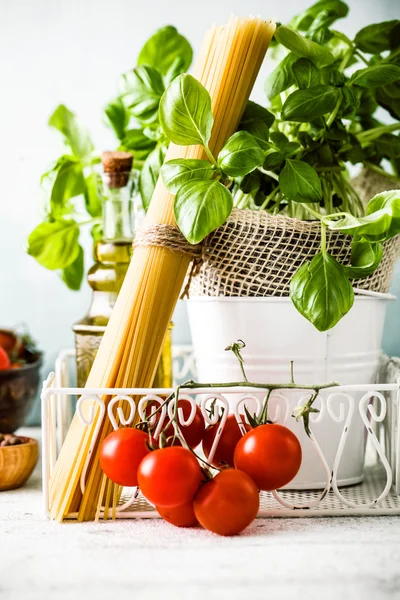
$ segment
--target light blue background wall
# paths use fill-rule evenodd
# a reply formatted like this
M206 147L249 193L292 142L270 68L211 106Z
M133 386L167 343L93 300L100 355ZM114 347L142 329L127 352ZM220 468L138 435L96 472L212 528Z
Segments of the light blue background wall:
M0 163L1 169L0 234L0 324L8 327L25 320L46 354L44 373L50 370L60 348L73 345L71 324L85 314L90 297L87 285L78 293L69 292L55 274L45 270L23 252L26 235L38 223L40 202L39 177L46 168L62 151L59 137L46 126L47 119L56 105L62 102L75 111L88 126L97 147L103 150L114 145L113 137L102 123L102 106L114 95L117 75L133 67L140 46L155 29L169 23L176 25L198 49L204 33L211 22L224 23L231 12L258 14L284 22L311 3L307 0L288 0L277 2L262 0L202 0L198 2L183 0L115 0L111 2L104 0L0 0L0 53L2 90L0 96ZM351 36L360 28L370 23L399 17L398 3L393 0L350 0L351 15L339 26ZM389 313L390 320L385 335L385 347L392 353L400 353L400 308L398 303L391 305ZM186 344L190 338L184 307L180 306L176 316L175 341ZM267 59L257 83L253 98L263 101L262 85L269 68ZM393 288L400 298L400 268Z

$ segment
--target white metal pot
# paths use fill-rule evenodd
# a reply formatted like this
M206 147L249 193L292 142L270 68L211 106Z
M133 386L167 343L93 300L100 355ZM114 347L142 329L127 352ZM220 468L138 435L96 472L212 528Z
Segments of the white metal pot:
M281 383L288 382L290 378L290 361L294 361L295 383L314 384L336 381L343 385L376 382L387 301L394 298L388 294L369 293L365 296L356 296L353 308L335 327L326 332L319 332L296 310L289 298L285 297L254 298L250 297L201 297L188 300L188 310L197 374L199 381L212 383L243 380L239 366L233 354L224 350L227 345L240 338L245 341L246 347L243 351L247 376L250 381L262 383L272 382ZM365 430L359 414L354 414L338 476L338 484L342 486L358 483L363 479L365 448ZM303 447L303 463L298 475L288 487L292 489L319 489L325 486L323 469L318 457L307 440L302 423L298 423L289 415L285 422L301 439ZM332 467L343 427L325 411L313 426L313 430L330 467ZM285 391L284 395L276 393L270 397L270 415L276 415L278 421L282 422L283 416L278 407L284 399L288 404L290 413L304 399L304 393Z

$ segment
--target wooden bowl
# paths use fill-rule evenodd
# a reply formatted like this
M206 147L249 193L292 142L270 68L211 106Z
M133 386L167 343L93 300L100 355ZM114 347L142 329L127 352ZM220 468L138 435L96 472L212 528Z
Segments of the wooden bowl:
M36 397L40 381L40 368L42 363L42 359L40 353L29 357L31 361L19 368L0 371L0 433L12 433L22 426L32 407L34 401Z
M23 485L31 475L35 467L38 460L38 445L37 441L31 438L22 438L24 443L17 445L0 447L0 491L15 489Z

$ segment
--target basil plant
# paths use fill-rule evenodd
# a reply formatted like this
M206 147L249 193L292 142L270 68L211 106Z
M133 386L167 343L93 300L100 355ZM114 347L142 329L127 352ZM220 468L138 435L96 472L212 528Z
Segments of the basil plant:
M213 126L213 117L210 97L206 89L190 74L183 74L174 79L161 98L159 113L161 127L169 140L178 145L202 145L207 160L177 159L165 162L161 169L162 179L169 191L175 195L174 212L178 227L190 243L197 244L226 221L234 205L235 188L244 178L258 170L265 171L265 162L276 150L267 132L273 118L267 110L250 101L240 124L246 127L233 134L216 156L209 147ZM303 264L291 281L290 295L295 306L319 331L330 330L350 309L354 301L354 294L350 279L361 278L373 273L382 259L382 243L400 233L400 191L391 191L378 194L368 203L365 216L357 216L345 211L322 214L313 207L322 198L322 185L316 170L308 163L295 158L286 158L284 166L278 177L284 194L321 223L321 250L313 259ZM328 253L326 246L326 229L338 231L352 236L351 266L344 266ZM293 148L286 150L291 153Z
M46 268L58 272L68 288L79 291L84 275L84 251L79 241L82 228L90 226L94 242L101 236L102 188L99 172L100 154L96 150L88 132L73 112L63 105L59 105L49 120L49 125L61 133L66 147L64 154L57 159L51 169L42 176L42 187L45 199L43 221L31 233L28 239L27 252ZM111 127L115 135L117 149L132 152L134 156L134 167L137 171L137 186L145 210L149 203L165 156L168 140L159 125L158 106L165 89L174 78L188 69L191 65L193 54L190 44L173 26L166 26L159 30L145 43L138 56L136 67L119 78L119 95L105 106L104 113L106 124Z

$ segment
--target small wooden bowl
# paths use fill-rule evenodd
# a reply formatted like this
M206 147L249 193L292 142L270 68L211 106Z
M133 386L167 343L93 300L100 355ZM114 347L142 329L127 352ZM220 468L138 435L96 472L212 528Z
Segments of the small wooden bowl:
M15 489L22 486L32 474L38 460L38 445L37 441L31 438L22 438L24 443L17 445L0 447L0 491Z

